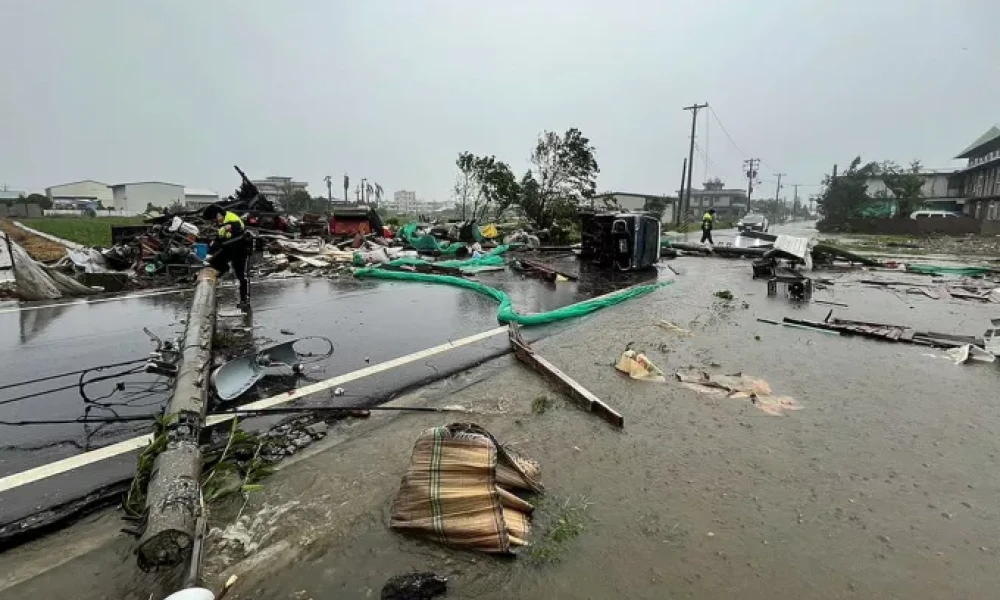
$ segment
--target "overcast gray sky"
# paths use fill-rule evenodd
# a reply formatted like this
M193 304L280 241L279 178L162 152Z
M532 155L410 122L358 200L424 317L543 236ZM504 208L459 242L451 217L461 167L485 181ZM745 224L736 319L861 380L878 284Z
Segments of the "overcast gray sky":
M338 196L342 174L379 181L387 191L410 188L426 199L447 199L454 176L454 159L461 150L498 155L521 174L538 132L578 127L596 145L601 172L598 189L658 193L677 190L690 124L684 105L708 101L741 150L734 148L711 113L701 113L698 143L709 155L708 173L742 188L742 153L763 158L761 193L774 194L773 170L788 172L785 182L807 184L799 193L810 194L834 162L843 166L857 153L868 159L922 160L927 167L949 167L951 157L1000 119L1000 3L995 0L701 0L508 0L501 2L466 0L0 0L0 185L31 190L83 178L104 181L164 180L229 193L238 181L230 165L239 163L251 176L286 175L308 181L313 195L325 194L323 175L333 175ZM696 154L695 182L704 180L705 160Z

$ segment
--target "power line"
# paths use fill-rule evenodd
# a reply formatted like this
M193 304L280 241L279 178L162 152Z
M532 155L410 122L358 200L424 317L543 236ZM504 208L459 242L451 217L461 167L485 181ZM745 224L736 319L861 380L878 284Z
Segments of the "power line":
M724 175L728 178L733 176L733 173L722 167L708 156L707 152L703 151L701 147L695 142L695 150L701 157L705 159L706 163L712 165L716 171ZM706 181L708 178L706 174Z
M739 153L744 159L747 155L736 143L733 138L719 118L712 107L709 107L709 111L714 117L728 139L733 146Z

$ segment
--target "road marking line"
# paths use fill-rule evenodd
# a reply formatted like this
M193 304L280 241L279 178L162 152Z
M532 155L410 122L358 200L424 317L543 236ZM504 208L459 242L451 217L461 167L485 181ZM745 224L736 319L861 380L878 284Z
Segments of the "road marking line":
M94 304L131 299L178 293L192 292L193 288L189 289L175 289L145 292L115 297L86 300L77 300L68 302L2 309L0 309L0 314L38 310L69 306Z
M273 407L359 379L373 375L502 334L508 331L507 327L499 327L419 351L296 389L289 393L284 393L240 406L236 410L254 410ZM146 434L102 448L90 451L0 478L0 493L17 488L135 450L142 448L152 441L152 434ZM219 415L207 418L207 425L213 425L232 420L236 415Z

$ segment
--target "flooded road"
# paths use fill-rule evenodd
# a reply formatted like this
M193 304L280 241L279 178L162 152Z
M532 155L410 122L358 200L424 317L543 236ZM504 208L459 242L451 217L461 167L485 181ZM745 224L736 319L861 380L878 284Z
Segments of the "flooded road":
M503 441L541 463L546 494L539 502L537 543L565 505L586 505L586 523L580 535L561 547L556 560L539 562L528 553L513 561L465 553L395 534L386 527L391 501L414 439L423 428L441 423L440 417L400 417L278 476L274 490L257 500L258 505L278 506L292 498L302 503L267 531L287 545L292 564L255 582L236 598L372 597L389 576L414 570L431 570L450 577L450 598L504 598L993 598L1000 579L996 569L1000 521L997 507L1000 411L995 402L1000 370L996 364L953 365L939 350L774 326L756 320L791 315L820 320L832 307L766 296L765 282L751 279L749 261L689 257L671 263L681 274L670 287L626 305L592 315L534 345L538 351L626 416L622 432L560 400L544 415L533 414L532 399L553 393L548 383L516 364L458 392L444 382L421 391L421 398L468 405L484 411L476 420ZM996 305L894 293L856 283L861 273L823 273L835 282L814 297L849 304L834 310L839 316L977 336L998 313ZM764 378L777 394L793 396L804 408L784 417L770 417L745 400L705 396L675 383L653 384L623 379L610 365L628 345L645 352L666 373L689 366L722 373L742 372ZM679 337L655 325L663 318L692 331L693 337ZM735 299L724 303L714 294L729 289ZM324 479L307 477L322 469Z
M256 347L299 337L322 336L332 340L335 352L329 359L308 366L302 378L268 378L239 404L312 382L333 377L496 327L497 304L484 296L447 286L356 280L346 275L338 279L306 278L282 281L261 281L253 286L253 318L220 317L220 328L249 326ZM182 335L190 295L189 291L86 303L68 303L0 308L0 344L0 380L6 384L92 367L144 358L154 348L142 327L167 340ZM0 391L0 421L9 422L55 419L100 418L152 414L161 409L170 391L166 379L136 372L85 387L90 398L104 398L99 405L85 403L77 386L79 375ZM18 426L0 424L0 477L149 432L149 422L134 421L125 423ZM383 401L399 391L479 363L508 351L506 336L497 336L464 349L461 353L446 353L354 382L336 400L328 393L302 399L299 404L363 405ZM135 464L131 454L0 494L0 525L129 476ZM507 291L518 311L528 313L548 311L656 276L623 274L601 278L597 284L549 283L506 273L482 273L477 280ZM235 289L228 284L219 291L220 314L234 314ZM140 367L141 363L87 374L88 379ZM564 324L526 331L529 340L550 333ZM17 397L63 387L68 389L15 401ZM118 381L127 383L127 390L114 391Z

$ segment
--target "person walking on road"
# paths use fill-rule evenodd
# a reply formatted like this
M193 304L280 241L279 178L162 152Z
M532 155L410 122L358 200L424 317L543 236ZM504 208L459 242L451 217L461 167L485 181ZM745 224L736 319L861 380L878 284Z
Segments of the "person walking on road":
M701 243L705 243L706 241L713 246L714 242L712 238L712 232L714 221L715 209L709 209L703 216L701 226L702 232Z
M226 273L231 266L235 275L239 282L239 291L240 301L237 308L247 312L250 308L249 299L249 283L247 275L248 262L250 250L243 223L238 215L214 204L206 208L203 213L203 219L214 222L219 226L216 239L211 244L206 262L217 271L220 277Z

